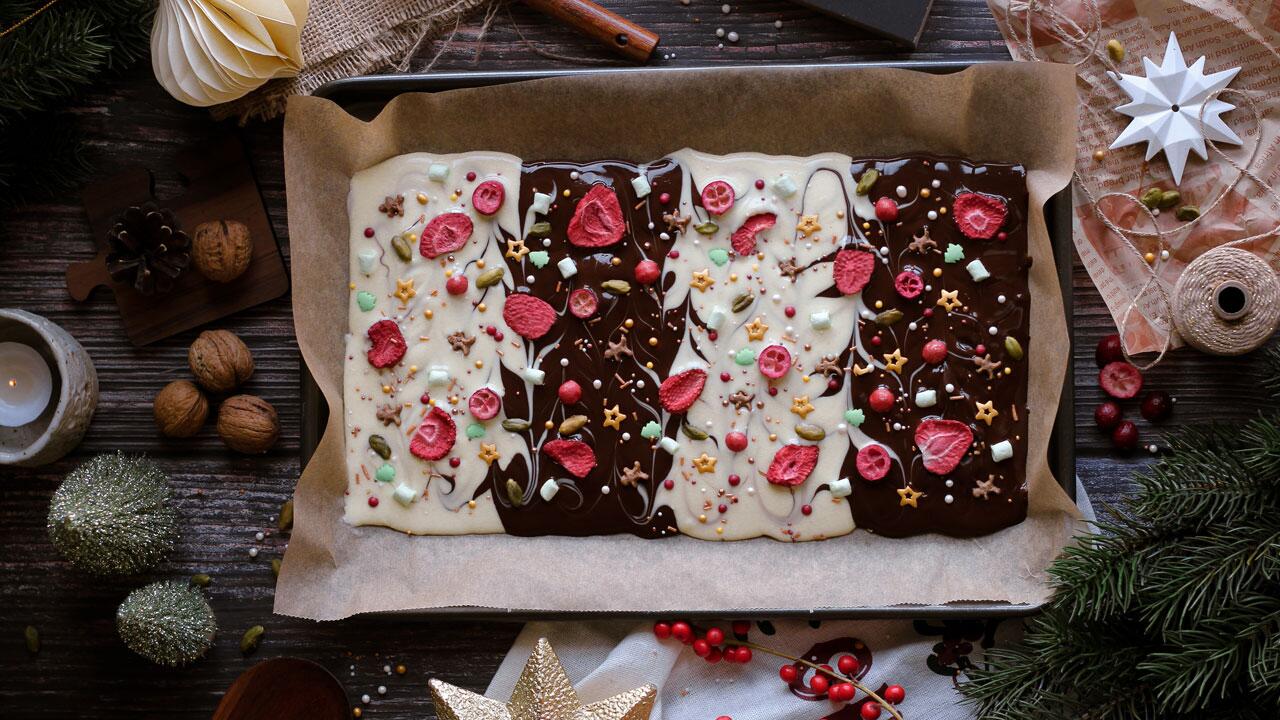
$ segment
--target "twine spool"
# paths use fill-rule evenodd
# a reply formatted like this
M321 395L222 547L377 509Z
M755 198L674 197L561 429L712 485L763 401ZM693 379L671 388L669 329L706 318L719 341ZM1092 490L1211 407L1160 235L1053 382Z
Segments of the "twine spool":
M1234 247L1219 247L1203 253L1186 267L1178 280L1173 293L1173 318L1179 334L1189 344L1205 352L1217 355L1239 355L1253 350L1266 343L1280 325L1280 279L1267 263L1252 253Z

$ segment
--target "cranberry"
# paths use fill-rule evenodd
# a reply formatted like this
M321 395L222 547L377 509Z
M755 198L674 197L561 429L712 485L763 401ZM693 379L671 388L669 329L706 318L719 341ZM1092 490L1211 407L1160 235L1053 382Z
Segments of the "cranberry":
M643 285L648 285L657 281L660 275L660 269L658 265L655 261L646 259L638 263L634 270L634 276L637 282Z
M582 391L581 387L576 381L568 380L561 384L558 390L559 399L566 404L573 404L578 402L582 396Z
M460 467L461 462L460 458L455 456L449 459L449 463L450 467L455 468Z
M504 339L504 334L500 331L496 331L493 337L495 341L500 342Z
M770 386L768 389L768 394L771 396L776 396L778 393L778 388L775 386Z
M677 259L681 256L678 250L672 249L667 254L668 258L673 259Z
M856 693L855 687L850 683L841 682L831 687L829 694L830 699L835 702L847 702L853 699Z
M787 664L780 667L779 674L780 678L785 682L789 684L795 681L798 677L798 672L794 665Z
M692 639L692 630L687 622L679 621L672 624L671 629L672 637L679 641L687 643Z
M371 227L366 227L364 230L364 236L367 238L372 238L375 233L374 229Z
M830 685L830 683L827 677L821 674L816 674L810 679L809 683L811 690L816 693L821 694L827 692Z
M497 333L497 328L493 325L488 325L485 329L486 334L493 336Z
M674 481L670 479L665 479L663 485L666 490L672 490L674 487Z
M671 196L668 192L664 192L659 195L659 202L664 205L669 204L671 200Z
M379 504L379 498L374 496L368 497L368 506L376 508Z
M1172 400L1167 393L1160 391L1154 391L1147 394L1141 403L1141 415L1150 422L1157 422L1167 419L1172 411Z
M803 515L807 516L811 515L813 510L811 505L806 504L801 506L801 511Z
M743 637L748 634L750 627L749 621L741 620L732 622L732 630L735 636ZM734 485L738 484L732 479L737 476L730 475L730 483Z
M704 639L701 638L694 641L692 645L693 652L700 657L705 657L711 650L711 645Z
M838 661L837 666L840 672L847 675L851 675L857 672L860 665L857 659L851 655L843 655Z
M762 179L756 179L754 184L757 189L763 189L765 185L765 181Z
M730 474L727 479L730 486L735 487L739 485L741 481L740 475L734 474ZM745 630L743 632L745 635Z
M724 382L729 382L731 379L731 374L726 371L720 374L720 379Z
M746 647L740 647L737 654L739 663L749 663L753 657L753 653L751 649Z
M892 222L897 220L899 216L899 209L896 203L892 198L886 197L881 197L876 201L874 206L876 218L882 222Z
M1124 450L1130 450L1134 448L1138 445L1139 437L1137 426L1132 422L1127 420L1119 423L1113 431L1112 436L1113 445L1118 448Z
M878 346L882 343L882 339L880 335L876 335L870 338L870 343L874 346Z
M1094 413L1095 422L1101 430L1112 430L1122 420L1122 411L1120 407L1116 402L1110 401L1105 401L1097 406Z
M719 645L723 643L725 638L723 631L720 628L712 627L705 633L705 639L712 645Z
M477 175L474 171L469 171L466 175L467 181L472 182L476 179Z
M903 687L899 685L889 685L881 696L888 702L895 705L902 702L905 697L905 691Z
M1095 351L1095 360L1098 367L1102 367L1110 363L1124 361L1120 338L1119 334L1110 334L1100 340Z
M789 305L784 308L784 314L789 318L793 318L796 314L796 307Z
M727 513L728 507L725 503L719 504L717 510L721 514Z
M746 449L748 442L746 434L739 431L731 431L725 437L725 444L728 449L733 452L740 452Z
M655 636L659 639L668 639L671 635L671 626L667 623L659 622L654 625L653 630Z
M864 720L877 720L880 716L882 711L880 705L872 701L866 701L861 707L859 711L860 717Z
M714 664L719 662L723 658L723 654L721 650L717 648L712 648L710 652L703 658L709 663Z
M947 343L940 339L934 339L927 342L922 349L922 356L925 361L934 365L939 364L946 359L948 351Z
M871 392L869 399L869 403L873 410L882 413L887 412L893 408L896 399L894 394L890 389L885 386L881 385Z
M718 332L715 330L708 331L708 340L714 342L718 339Z
M1003 231L999 231L996 236L999 241L1005 241L1008 237L1007 232Z
M986 348L984 344L979 343L974 349L974 353L977 355L986 355Z
M446 289L449 294L454 295L461 295L467 292L469 283L467 277L462 274L455 274L446 281Z

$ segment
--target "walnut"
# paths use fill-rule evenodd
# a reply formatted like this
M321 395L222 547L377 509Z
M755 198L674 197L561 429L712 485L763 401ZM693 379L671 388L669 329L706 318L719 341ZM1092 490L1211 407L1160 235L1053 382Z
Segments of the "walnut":
M237 279L247 268L253 256L253 242L248 228L240 222L221 220L203 223L195 228L192 241L192 261L199 272L210 280L225 283Z
M227 446L236 451L248 454L262 454L272 447L276 441L279 431L278 415L272 405L261 398L250 395L238 395L226 399L221 405L217 421L217 431Z
M183 438L190 437L198 433L208 417L209 405L207 398L195 384L186 380L179 380L168 383L155 397L153 408L155 421L161 433L167 437Z
M229 392L247 380L254 372L254 363L249 349L237 336L226 330L203 331L190 347L188 357L190 367L198 383L208 391L216 393Z

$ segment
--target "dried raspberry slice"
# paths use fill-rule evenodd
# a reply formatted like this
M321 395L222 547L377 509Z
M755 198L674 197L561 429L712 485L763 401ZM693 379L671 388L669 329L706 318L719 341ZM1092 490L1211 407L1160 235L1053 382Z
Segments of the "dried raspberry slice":
M924 288L924 282L919 272L911 270L904 270L896 276L894 285L899 295L906 299L914 299L922 293Z
M701 192L701 202L704 209L712 215L721 215L729 211L735 203L735 194L733 188L728 182L721 180L716 180L704 186Z
M481 183L474 189L472 197L472 206L483 215L490 216L496 213L501 207L505 198L505 189L501 182L494 180L488 180Z
M989 239L996 235L1007 217L1007 206L1004 200L994 196L973 192L963 192L956 195L953 202L953 217L960 231L966 236L973 239Z
M407 350L407 345L400 329L394 320L384 319L375 323L368 329L367 334L373 345L367 353L369 363L378 368L385 368L394 365L402 359Z
M416 431L410 443L410 452L416 457L430 461L438 460L446 456L452 448L456 440L456 426L450 415L439 407L433 407Z
M742 257L755 252L756 246L756 235L773 227L776 223L776 215L772 213L760 213L747 218L739 228L731 234L731 246L735 253Z
M868 283L875 268L876 258L872 253L860 250L839 250L836 255L833 265L833 273L836 286L839 291L844 294L852 294L860 292Z
M757 358L757 364L760 372L770 379L777 379L782 377L790 370L792 363L792 359L786 348L781 345L775 344L763 348Z
M916 430L914 440L919 450L924 467L930 472L941 475L948 473L955 469L963 458L973 441L972 432L968 425L959 421L934 418L929 418L921 421Z
M707 374L703 369L693 368L667 378L662 382L659 391L659 398L662 405L667 411L679 413L688 410L701 394L705 385Z
M501 408L501 399L495 391L489 388L481 388L472 393L468 401L468 408L471 414L478 420L489 420L496 416Z
M567 235L570 242L578 247L603 247L611 245L619 241L625 232L625 224L621 207L614 191L603 184L595 184L578 202L567 229Z
M542 449L547 455L562 466L571 474L579 478L585 478L596 465L596 457L591 447L582 441L557 439L543 444Z
M546 334L554 324L557 318L557 314L553 307L539 298L523 293L515 293L507 297L503 309L503 317L508 326L518 334L527 339L537 339Z
M474 227L470 217L461 212L446 212L432 219L424 228L421 234L419 249L423 257L432 258L460 249L471 237Z
M591 317L596 313L599 303L598 298L595 292L589 288L579 288L570 293L568 300L568 306L571 313L576 317L580 319L586 319Z
M1126 362L1111 362L1103 367L1099 375L1099 385L1107 394L1119 399L1128 399L1136 396L1141 390L1143 383L1142 375L1136 367Z
M777 452L767 471L766 477L770 483L785 486L796 486L804 483L816 466L819 456L819 450L818 446L800 445L786 445Z
M892 463L889 453L884 446L873 442L860 448L856 457L856 467L860 475L868 481L877 481L882 479L889 473Z

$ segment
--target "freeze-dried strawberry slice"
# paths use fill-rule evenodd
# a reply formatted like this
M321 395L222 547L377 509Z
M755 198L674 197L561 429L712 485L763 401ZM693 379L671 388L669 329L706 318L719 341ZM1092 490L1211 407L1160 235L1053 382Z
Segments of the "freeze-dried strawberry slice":
M624 234L625 224L621 207L614 191L603 184L596 184L579 200L567 229L567 237L572 244L581 247L605 247L618 242Z
M717 180L706 184L701 191L701 200L703 208L712 215L721 215L729 211L735 203L735 194L733 188L727 181Z
M496 213L501 207L505 198L505 190L501 182L494 180L488 180L481 183L474 189L472 197L472 206L483 215L490 216Z
M876 264L876 258L872 253L860 250L839 250L836 255L833 265L833 273L837 289L844 294L854 294L862 291L869 281Z
M882 444L872 442L859 449L856 458L856 467L860 475L868 481L878 481L887 475L891 467L892 462L889 453Z
M557 439L543 444L542 449L545 453L562 466L571 474L579 478L585 478L596 465L596 457L591 447L582 441Z
M384 319L375 323L368 329L367 334L372 343L367 355L370 364L378 368L385 368L394 365L402 359L407 349L407 345L400 329L394 320Z
M434 258L440 255L458 250L470 239L474 228L472 221L466 214L458 212L446 212L432 219L424 228L421 234L419 250L422 255L428 258Z
M506 298L502 312L504 320L511 329L526 339L537 339L546 334L554 324L557 318L557 314L553 307L539 298L523 293L514 293Z
M1001 198L974 192L964 192L956 195L953 202L953 217L960 231L966 236L973 239L989 239L997 233L1004 222L1007 214L1007 205Z
M770 379L777 379L782 377L790 370L792 363L792 359L786 348L781 345L775 344L763 348L757 358L757 364L760 372Z
M497 393L490 388L481 388L472 393L468 400L468 408L471 414L479 420L489 420L497 415L501 407L501 400Z
M1136 367L1126 362L1111 362L1103 367L1099 375L1099 385L1107 394L1119 399L1126 399L1135 397L1142 388L1143 380L1141 373Z
M584 319L592 317L598 309L599 302L596 293L589 288L579 288L571 292L568 299L568 306L571 313L576 317L580 319Z
M748 217L739 228L731 234L731 247L738 256L744 256L755 252L756 246L756 235L773 227L776 223L776 215L772 213L760 213Z
M906 299L912 299L918 296L923 292L924 286L924 282L919 272L911 270L904 270L895 277L895 288L899 294Z
M689 409L703 391L707 376L704 370L697 368L693 368L667 378L662 382L659 391L659 398L662 405L669 412L683 412Z
M446 456L454 445L457 433L454 421L447 412L438 407L433 407L416 431L410 443L410 452L416 457L430 461L438 460Z
M786 445L776 453L767 471L766 477L770 483L785 486L796 486L802 484L812 472L816 466L819 455L819 450L818 446L802 445Z
M930 472L941 475L951 472L961 461L973 441L972 431L964 422L935 418L929 418L921 421L916 430L914 440L919 450L924 467Z

